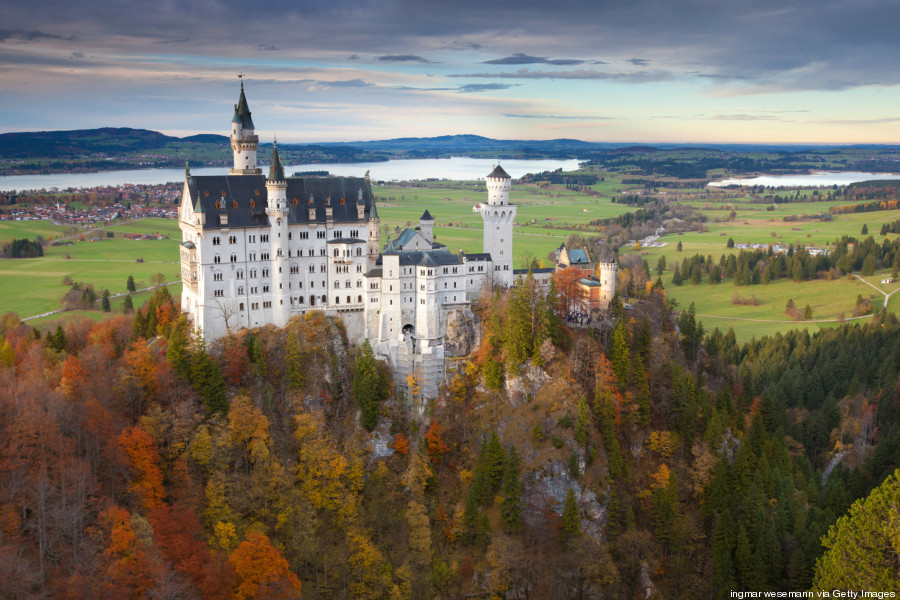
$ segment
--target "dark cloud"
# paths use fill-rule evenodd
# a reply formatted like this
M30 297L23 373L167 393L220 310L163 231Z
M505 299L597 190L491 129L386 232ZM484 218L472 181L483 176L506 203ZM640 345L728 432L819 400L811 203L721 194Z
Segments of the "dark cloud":
M359 58L360 58L358 54L353 54L349 56L347 60L356 61L354 60L359 60Z
M52 34L37 30L22 31L10 30L0 30L0 43L4 42L27 43L36 42L42 40L73 40L75 36L64 36Z
M514 87L519 84L486 83L488 84L469 84L461 86L457 89L458 92L463 93L473 93L487 91L502 90Z
M378 56L377 59L382 62L417 62L429 64L434 64L429 60L417 55L407 54L401 54L399 55L386 55Z
M189 38L185 37L186 38L172 39L168 39L160 40L153 42L156 44L183 44L189 42Z
M639 58L632 58L627 61L628 62L637 66L646 66L651 62L647 59Z
M83 52L72 52L70 56L71 58L75 59L80 58L84 58L85 56Z
M491 60L483 61L483 64L514 65L539 64L544 64L564 66L571 66L583 64L588 61L580 59L551 59L544 57L531 56L523 53L516 53L511 56Z
M270 45L262 45L262 44L257 46L257 51L263 51L267 52L276 51L280 51L281 49L282 48L276 46Z

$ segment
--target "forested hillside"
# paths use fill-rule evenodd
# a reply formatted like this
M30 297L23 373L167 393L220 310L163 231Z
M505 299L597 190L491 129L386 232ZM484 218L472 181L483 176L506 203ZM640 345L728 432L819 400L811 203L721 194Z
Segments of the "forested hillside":
M174 300L160 290L141 311L108 321L71 323L41 337L9 313L0 324L0 597L7 598L621 598L727 598L732 590L807 590L816 582L840 581L841 560L823 559L822 538L857 499L864 498L900 465L900 325L892 313L815 334L778 335L738 346L731 332L705 333L690 309L674 315L661 282L638 285L632 311L614 301L605 328L570 330L557 315L570 292L564 279L545 296L528 277L507 293L484 297L477 309L484 328L478 353L453 365L460 375L435 399L422 399L414 377L397 387L368 347L348 348L340 323L315 312L293 319L287 327L239 331L208 347L194 339ZM879 510L878 498L897 493L888 481L866 510ZM840 548L848 529L844 522L827 543Z

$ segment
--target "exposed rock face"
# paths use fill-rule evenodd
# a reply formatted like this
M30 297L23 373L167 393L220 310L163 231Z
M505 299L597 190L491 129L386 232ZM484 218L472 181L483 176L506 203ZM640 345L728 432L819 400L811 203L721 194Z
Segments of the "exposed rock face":
M602 528L605 523L607 507L600 503L595 493L581 484L570 475L566 462L556 460L549 463L541 470L535 472L525 486L523 496L526 506L537 507L549 505L556 513L561 515L565 498L569 488L573 488L581 513L581 532L598 541L603 539ZM543 510L525 512L525 518L533 525L543 517Z
M549 375L539 367L532 364L528 361L521 366L521 374L517 377L510 377L506 379L506 390L511 404L515 407L519 406L532 397L544 386L549 379Z
M447 315L445 341L444 339L445 356L460 357L468 355L477 347L479 326L478 328L475 317L469 308L448 311Z

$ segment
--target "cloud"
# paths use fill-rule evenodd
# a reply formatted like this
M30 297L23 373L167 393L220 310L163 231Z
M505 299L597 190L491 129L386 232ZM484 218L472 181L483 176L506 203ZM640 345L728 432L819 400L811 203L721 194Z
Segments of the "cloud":
M357 54L352 54L346 59L348 60L355 61L360 59L359 55Z
M316 85L326 86L336 88L354 88L373 87L373 84L360 79L353 79L351 80L325 81L320 80L316 81Z
M280 51L281 49L282 48L272 45L265 45L261 44L257 46L257 51L271 52L272 51Z
M458 87L457 91L461 93L471 93L487 91L502 90L514 87L519 84L485 83L487 84L468 84Z
M621 72L615 73L590 69L582 69L563 71L535 71L523 68L514 72L508 73L480 73L452 74L447 77L462 78L491 78L514 79L548 79L571 80L619 80L629 82L651 82L665 80L675 76L671 73L660 71Z
M0 43L6 42L25 43L30 43L42 40L73 40L75 36L64 36L52 34L37 30L21 31L4 29L0 31Z
M613 120L613 117L582 116L576 115L561 115L539 114L524 114L506 113L502 115L508 118L531 119L536 119L547 120L545 119L562 120Z
M511 56L502 58L483 61L483 64L514 65L537 64L546 64L564 66L571 66L583 64L588 61L580 59L551 59L544 57L531 56L523 53L516 53Z
M650 60L641 58L632 58L627 61L628 62L636 66L647 66L650 62Z
M377 59L382 62L416 62L428 64L433 64L433 62L418 55L406 54L401 54L399 55L386 55L378 56Z

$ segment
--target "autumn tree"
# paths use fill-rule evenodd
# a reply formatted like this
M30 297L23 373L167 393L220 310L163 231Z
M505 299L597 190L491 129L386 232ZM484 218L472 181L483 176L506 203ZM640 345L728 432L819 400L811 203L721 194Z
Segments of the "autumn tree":
M562 520L562 530L566 541L570 541L579 534L581 527L578 503L575 494L574 490L571 486L567 492L563 505Z
M127 457L129 466L134 474L131 482L128 486L129 491L134 495L138 505L148 512L154 509L164 498L163 478L159 465L159 455L152 437L140 426L135 426L123 432L118 438L119 442Z
M228 560L239 582L233 596L235 600L254 600L264 598L268 600L291 600L300 598L301 584L296 575L291 571L287 562L265 534L255 531L250 531L243 542L238 545Z

